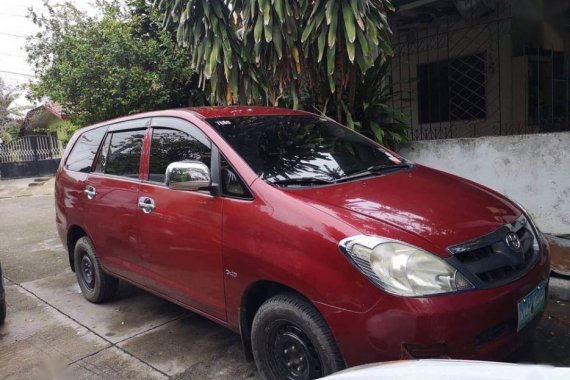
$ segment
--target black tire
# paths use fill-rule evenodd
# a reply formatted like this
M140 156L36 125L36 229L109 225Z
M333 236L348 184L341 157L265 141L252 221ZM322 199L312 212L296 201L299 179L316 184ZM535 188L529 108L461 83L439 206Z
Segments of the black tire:
M74 250L74 264L76 277L84 297L89 301L93 303L101 303L111 299L115 294L118 288L119 280L104 273L98 260L91 240L86 236L79 239L76 244Z
M308 302L295 294L283 293L272 297L262 304L254 317L251 336L253 353L257 367L263 379L272 380L307 380L326 376L344 368L344 362L329 327L316 309Z

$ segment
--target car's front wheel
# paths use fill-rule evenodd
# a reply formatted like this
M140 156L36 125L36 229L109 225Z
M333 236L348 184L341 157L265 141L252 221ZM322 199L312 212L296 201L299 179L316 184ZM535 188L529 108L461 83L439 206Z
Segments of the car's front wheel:
M252 348L256 364L262 378L270 380L307 380L319 378L328 375L344 368L343 360L328 326L319 313L309 302L294 294L278 294L264 302L255 315L252 327Z
M85 298L89 301L95 303L102 303L112 298L118 289L118 280L110 276L103 271L96 255L95 249L91 240L87 237L82 237L76 243L74 251L74 267L78 283Z

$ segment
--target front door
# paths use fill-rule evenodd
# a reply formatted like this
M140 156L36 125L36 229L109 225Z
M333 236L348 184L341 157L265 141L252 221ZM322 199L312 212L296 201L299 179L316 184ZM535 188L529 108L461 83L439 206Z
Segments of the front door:
M225 306L222 269L221 244L222 199L207 192L174 190L165 187L165 174L168 164L178 161L190 160L202 162L211 168L211 143L200 130L188 122L173 118L155 118L152 123L153 127L147 138L150 138L150 149L148 157L148 174L139 189L139 200L141 207L138 214L139 232L139 246L147 271L152 289L170 298L220 319L225 320ZM146 208L143 204L152 205Z

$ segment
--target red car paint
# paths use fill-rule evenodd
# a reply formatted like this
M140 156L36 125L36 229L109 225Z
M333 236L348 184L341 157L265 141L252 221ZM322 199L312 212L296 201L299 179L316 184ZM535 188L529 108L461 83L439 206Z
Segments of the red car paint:
M517 318L516 303L549 276L548 246L541 238L541 256L532 270L523 277L509 284L495 288L428 297L408 298L388 294L371 283L339 250L339 241L349 236L368 234L385 236L409 243L441 257L450 257L447 247L474 239L492 232L520 217L522 210L504 196L473 182L421 166L388 175L311 188L291 189L278 188L263 181L204 119L252 115L307 115L300 111L254 107L205 107L148 113L110 121L90 128L132 120L146 121L158 117L170 117L185 120L202 130L237 171L253 195L253 200L243 200L196 192L176 191L147 182L150 134L145 135L138 179L121 178L100 174L73 172L65 169L65 161L79 134L70 141L56 179L57 228L62 240L67 243L72 230L80 227L93 241L105 271L203 315L243 335L247 343L249 330L244 321L244 303L252 289L270 282L283 285L308 298L320 312L331 329L347 366L411 357L404 344L443 344L445 348L441 355L459 358L497 358L509 353L532 328L532 324L519 333L509 330L487 343L478 345L475 340L481 332ZM146 215L136 206L139 196L151 196L157 204L156 212ZM83 192L87 185L97 187L95 202L87 201Z

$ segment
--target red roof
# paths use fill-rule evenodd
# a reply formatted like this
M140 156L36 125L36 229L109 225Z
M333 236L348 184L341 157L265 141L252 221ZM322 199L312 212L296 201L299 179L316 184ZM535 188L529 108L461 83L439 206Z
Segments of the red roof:
M63 109L63 107L58 103L48 102L41 106L40 105L40 109L42 107L56 117L60 119L66 119L69 117L68 116Z

